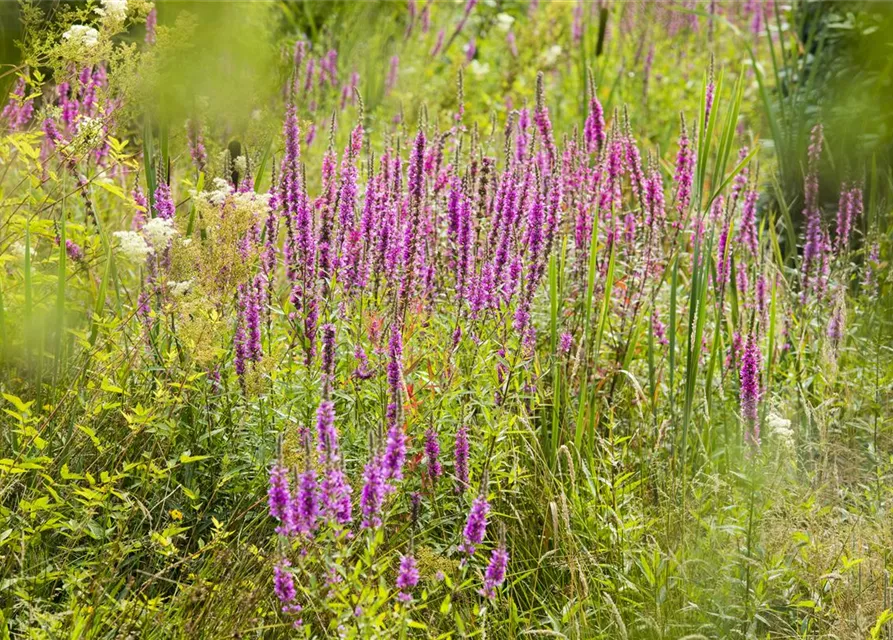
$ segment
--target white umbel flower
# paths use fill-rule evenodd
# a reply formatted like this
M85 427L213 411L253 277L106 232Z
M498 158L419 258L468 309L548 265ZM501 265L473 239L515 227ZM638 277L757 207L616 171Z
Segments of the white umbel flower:
M772 436L783 446L792 448L794 444L794 434L791 428L791 420L784 418L771 412L767 417L767 425Z
M90 48L94 47L98 43L99 33L96 29L85 25L73 25L61 36L65 40Z
M113 234L119 239L119 251L127 258L132 261L137 262L143 261L154 252L152 248L139 233L132 231L118 231Z
M103 7L95 9L95 12L110 21L117 22L121 22L126 18L127 10L127 0L101 0Z
M232 193L231 187L227 181L218 177L213 180L214 190L203 192L199 194L192 194L196 197L204 198L208 202L213 205L218 206L222 205L226 200L228 196Z
M184 297L189 292L193 282L189 280L179 282L171 281L167 282L168 289L173 297Z
M153 218L144 225L142 230L151 245L157 249L166 247L173 238L177 235L177 231L173 224L172 220L160 218Z
M490 67L488 63L482 63L475 59L469 64L469 70L474 77L480 78L485 76L490 72Z
M556 44L543 51L540 56L542 63L546 66L552 66L562 54L562 47Z
M503 12L496 15L497 28L506 33L511 30L513 24L516 18L507 13Z
M13 244L10 248L11 253L19 258L24 259L25 255L25 244L19 241ZM32 244L30 251L32 259L36 256L36 250Z

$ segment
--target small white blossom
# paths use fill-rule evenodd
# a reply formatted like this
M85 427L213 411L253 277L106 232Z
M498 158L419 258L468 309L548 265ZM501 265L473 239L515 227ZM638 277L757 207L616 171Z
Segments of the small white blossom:
M558 59L562 52L562 46L555 44L542 52L540 57L544 65L549 66L553 65Z
M506 33L511 30L513 24L515 20L515 18L509 14L503 12L496 15L497 26L502 32Z
M152 248L139 233L132 231L118 231L113 234L119 239L119 251L130 260L136 262L142 261L154 252Z
M247 159L245 155L241 155L236 157L233 164L235 170L243 177L247 174Z
M62 36L64 40L90 48L94 47L98 43L99 33L96 29L85 25L72 25Z
M173 297L184 297L189 292L193 282L190 280L178 282L172 281L167 282L168 289Z
M782 446L789 447L793 447L794 443L794 434L791 428L791 420L779 416L771 412L767 417L767 425L772 435Z
M160 218L157 217L150 220L143 226L142 230L151 245L156 248L165 248L173 238L177 235L177 231L173 224L172 220Z
M468 66L469 70L475 77L479 78L484 76L488 74L490 70L490 67L488 63L482 63L475 59Z
M249 209L253 217L260 218L268 213L270 193L257 194L253 192L240 192L233 195L236 207Z
M15 242L10 248L12 254L19 258L24 259L25 255L25 246L23 242ZM30 253L32 258L36 255L36 250L32 244Z
M214 206L221 206L232 192L229 183L225 180L218 177L213 180L214 189L210 191L206 191L199 194L195 194L194 197L202 198Z

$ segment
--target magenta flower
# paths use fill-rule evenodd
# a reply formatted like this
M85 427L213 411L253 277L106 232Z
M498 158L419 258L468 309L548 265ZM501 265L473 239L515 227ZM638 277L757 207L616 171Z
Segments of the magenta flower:
M275 464L271 470L270 474L268 494L268 502L270 515L279 521L280 525L276 531L281 535L288 535L294 530L294 519L292 509L292 500L290 492L288 477L288 470L280 464Z
M70 259L74 262L78 262L82 261L84 256L81 247L70 239L66 239L66 253L69 259Z
M480 594L490 599L495 599L496 595L496 589L502 585L505 580L507 567L509 559L509 555L504 546L505 545L501 545L492 551L490 561L485 573L483 587L479 591Z
M438 32L435 44L429 53L429 57L435 57L440 53L444 43L445 31L442 29Z
M760 444L758 407L761 393L760 383L761 353L755 336L751 334L747 339L741 360L740 377L740 401L742 414L749 428L745 435L745 439L756 447Z
M687 131L684 118L683 117L679 142L679 147L676 160L674 179L676 186L676 203L678 211L681 217L687 212L691 202L695 160L695 152Z
M147 15L145 25L146 29L145 38L145 43L150 45L155 44L156 40L157 12L156 8L153 7Z
M352 489L344 472L337 463L332 463L331 467L327 472L321 484L321 511L328 520L341 525L346 525L352 521L352 508L351 497Z
M558 346L559 352L565 355L569 354L572 348L572 335L568 332L563 332L560 336Z
M382 525L382 509L385 493L385 480L381 460L378 456L373 455L365 466L364 473L364 485L361 492L360 505L363 518L361 528L376 528Z
M464 543L460 546L460 550L470 555L474 554L476 546L482 542L486 533L487 521L487 517L490 510L490 506L485 496L481 495L475 499L469 512L463 533Z
M758 255L758 246L756 210L756 203L758 194L756 190L749 190L745 192L738 238L739 240L750 252L754 256Z
M335 428L335 413L333 400L323 400L318 407L317 412L317 448L321 465L338 459L338 439L337 432Z
M187 122L187 140L191 157L195 166L198 171L203 171L207 161L207 153L202 132L201 122L196 119L192 119Z
M538 72L537 76L536 91L536 109L534 115L534 121L539 130L542 139L542 143L548 157L550 167L554 166L557 155L552 130L552 126L549 115L549 110L545 103L545 99L544 76L542 72Z
M25 100L26 94L26 83L25 78L20 76L17 80L12 91L8 102L0 115L0 119L5 120L10 131L16 131L24 129L30 121L34 110L33 104L33 100Z
M440 449L436 431L433 429L427 429L425 436L425 453L427 460L428 475L432 482L442 475L442 466L439 461Z
M835 249L838 254L845 252L849 246L850 235L853 227L853 223L863 212L863 196L861 188L854 185L849 187L844 183L841 188L837 219L837 224L835 244Z
M406 437L400 424L395 422L388 431L385 451L383 459L383 470L386 481L403 479L403 468L406 456ZM390 490L393 490L393 485L388 485Z
M319 514L319 497L316 471L311 468L300 475L297 492L294 498L293 511L298 532L304 535L309 535L316 527L316 521Z
M417 567L415 558L410 553L401 557L398 575L396 582L396 587L400 590L398 594L398 599L404 602L409 602L413 599L409 592L417 585L420 576Z
M288 570L290 563L287 559L282 559L274 568L274 592L282 604L286 605L292 602L295 598L297 594L292 575Z
M667 346L669 342L666 336L666 326L660 319L657 308L652 311L652 325L653 333L658 343L662 346Z

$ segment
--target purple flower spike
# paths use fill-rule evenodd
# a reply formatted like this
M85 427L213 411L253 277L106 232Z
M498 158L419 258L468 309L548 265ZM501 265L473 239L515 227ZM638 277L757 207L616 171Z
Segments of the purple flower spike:
M403 477L403 468L406 456L406 437L400 424L395 422L388 431L386 447L383 462L383 469L386 480L401 480ZM393 490L393 486L390 486L390 490Z
M478 592L482 595L490 599L495 599L496 595L496 589L502 585L505 580L507 567L509 560L509 555L503 545L492 551L490 562L485 573L483 588Z
M274 592L282 604L286 605L292 602L295 598L297 594L292 575L287 569L291 563L286 559L282 559L274 568Z
M309 469L300 476L299 483L293 506L297 529L302 535L309 535L316 527L316 523L319 512L319 499L316 470Z
M400 591L397 597L403 602L409 602L413 599L409 592L417 585L420 576L417 567L415 558L412 555L408 554L401 557L398 575L396 582L396 586Z
M469 512L463 533L464 543L460 546L460 550L470 555L474 554L476 546L482 542L486 533L487 521L487 517L490 510L490 506L485 496L481 495L475 499Z
M436 431L433 429L428 429L425 436L425 454L427 458L428 470L428 475L432 482L442 475L442 466L439 461L440 449Z
M376 528L382 525L381 513L385 492L385 480L379 456L373 456L366 465L364 471L364 485L361 493L360 502L363 518L361 528Z
M687 131L684 118L683 117L679 142L679 148L676 160L674 179L677 188L676 193L676 203L679 214L682 218L687 212L691 201L695 159L695 153Z
M333 466L327 473L322 482L321 489L322 511L327 519L341 525L346 525L352 521L351 487L346 476L340 466Z
M175 212L175 206L172 199L170 186L162 181L157 187L154 196L154 209L157 217L164 219L173 219Z
M338 441L337 432L335 428L335 416L334 403L330 400L323 400L320 404L317 410L317 448L321 465L338 459Z
M71 240L66 239L66 251L68 258L75 262L79 262L83 260L83 252L80 246Z
M284 466L277 464L271 469L268 493L268 502L270 515L281 523L277 530L280 535L289 535L294 527L294 521L292 509L292 501L289 486L288 471Z
M740 377L740 401L742 414L748 424L748 430L745 434L745 440L756 446L760 445L758 407L761 393L760 384L761 353L754 335L750 335L747 340L741 360Z

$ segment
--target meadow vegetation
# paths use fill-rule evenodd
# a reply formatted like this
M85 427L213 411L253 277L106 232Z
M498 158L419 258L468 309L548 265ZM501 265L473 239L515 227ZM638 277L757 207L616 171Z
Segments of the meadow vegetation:
M15 40L16 60L0 68L5 94L0 137L0 638L689 638L889 638L893 633L891 354L890 199L893 188L887 106L890 11L873 3L764 0L364 2L191 3L108 0L65 3L23 0L5 39Z

